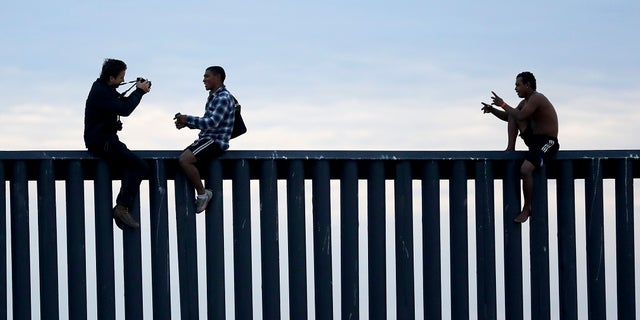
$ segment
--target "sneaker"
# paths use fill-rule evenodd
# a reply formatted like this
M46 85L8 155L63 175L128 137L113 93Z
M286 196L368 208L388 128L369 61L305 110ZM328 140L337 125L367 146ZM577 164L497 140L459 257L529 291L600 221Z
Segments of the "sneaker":
M135 220L129 213L126 207L120 205L116 205L113 210L113 214L116 224L120 229L124 230L124 226L129 227L135 229L139 228L141 226Z
M209 202L212 198L213 194L211 190L205 189L204 197L197 196L195 201L196 213L200 213L204 211L206 209Z

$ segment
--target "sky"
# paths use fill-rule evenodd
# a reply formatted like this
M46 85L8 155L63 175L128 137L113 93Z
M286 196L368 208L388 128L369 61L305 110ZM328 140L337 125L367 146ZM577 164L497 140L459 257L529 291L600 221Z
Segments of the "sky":
M497 0L481 1L320 1L227 1L27 1L4 2L0 14L0 150L83 150L83 119L85 100L105 58L119 58L128 64L126 79L148 78L154 85L131 116L125 118L120 137L132 150L181 150L195 139L198 131L176 130L171 119L176 112L201 116L207 95L201 78L206 68L213 65L223 66L227 73L226 86L240 101L249 133L231 141L230 150L503 150L506 146L506 123L481 112L481 101L489 102L493 90L512 106L520 102L514 90L515 76L522 71L531 71L537 78L538 91L546 95L557 109L560 124L559 143L563 150L639 149L636 141L640 134L640 76L640 2L627 0L599 1L548 1L524 2ZM517 149L525 149L519 139Z
M0 16L0 68L1 150L82 150L83 113L86 96L105 58L118 58L128 63L127 81L139 76L152 80L152 89L131 116L125 119L120 137L132 150L181 150L196 138L197 131L176 131L171 119L176 112L202 115L207 94L201 80L207 66L219 65L227 69L226 87L240 100L249 133L231 142L231 150L503 150L506 146L506 124L480 111L480 101L490 102L492 89L513 106L520 102L514 90L515 76L522 71L533 71L540 91L557 107L560 123L559 141L562 149L636 149L635 137L639 135L637 102L640 97L640 42L636 31L640 29L640 4L634 1L539 1L535 3L500 1L435 3L426 1L333 1L318 3L278 2L126 1L54 2L13 1L4 4Z

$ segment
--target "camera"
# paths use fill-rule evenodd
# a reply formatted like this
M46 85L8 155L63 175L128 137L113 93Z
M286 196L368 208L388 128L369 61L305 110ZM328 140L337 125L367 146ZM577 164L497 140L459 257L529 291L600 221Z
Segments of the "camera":
M136 80L125 82L120 83L119 86L121 86L127 84L132 84L128 89L121 93L120 93L119 97L125 97L126 93L136 86L137 83L140 82L148 81L148 80L145 79L141 77L137 77ZM149 80L149 89L151 87L151 83Z
M136 82L141 82L148 81L148 80L141 77L137 77L136 80ZM149 87L151 87L151 83L149 80Z
M137 77L136 80L125 82L120 83L119 86L121 86L127 84L133 84L132 87L135 86L135 85L135 83L140 82L148 81L147 79L141 77ZM149 85L151 86L151 82L149 80Z

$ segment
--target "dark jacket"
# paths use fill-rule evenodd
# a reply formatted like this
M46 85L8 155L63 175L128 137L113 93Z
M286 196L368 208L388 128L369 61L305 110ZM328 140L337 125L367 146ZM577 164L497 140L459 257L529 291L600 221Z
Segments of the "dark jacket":
M128 116L133 112L140 102L142 97L146 92L138 88L127 97L121 97L115 87L110 87L98 78L93 84L86 101L84 124L84 139L86 147L90 149L101 146L107 141L119 140L116 132L122 127L117 116Z

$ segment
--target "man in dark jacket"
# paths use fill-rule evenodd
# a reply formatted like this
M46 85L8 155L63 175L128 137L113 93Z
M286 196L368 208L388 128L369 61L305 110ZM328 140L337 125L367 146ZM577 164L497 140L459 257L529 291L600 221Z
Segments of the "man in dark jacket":
M126 145L119 140L117 132L122 129L122 124L119 120L120 116L129 116L139 104L143 95L149 92L151 83L145 80L137 81L135 85L136 89L126 98L115 89L124 81L126 70L126 64L122 61L114 59L106 59L103 64L100 77L93 84L86 101L85 114L84 141L89 152L107 161L110 167L122 171L122 184L116 200L116 205L113 210L113 216L118 227L122 229L126 226L132 228L139 228L139 225L128 211L139 191L139 186L148 169L148 165L141 159L128 149Z

